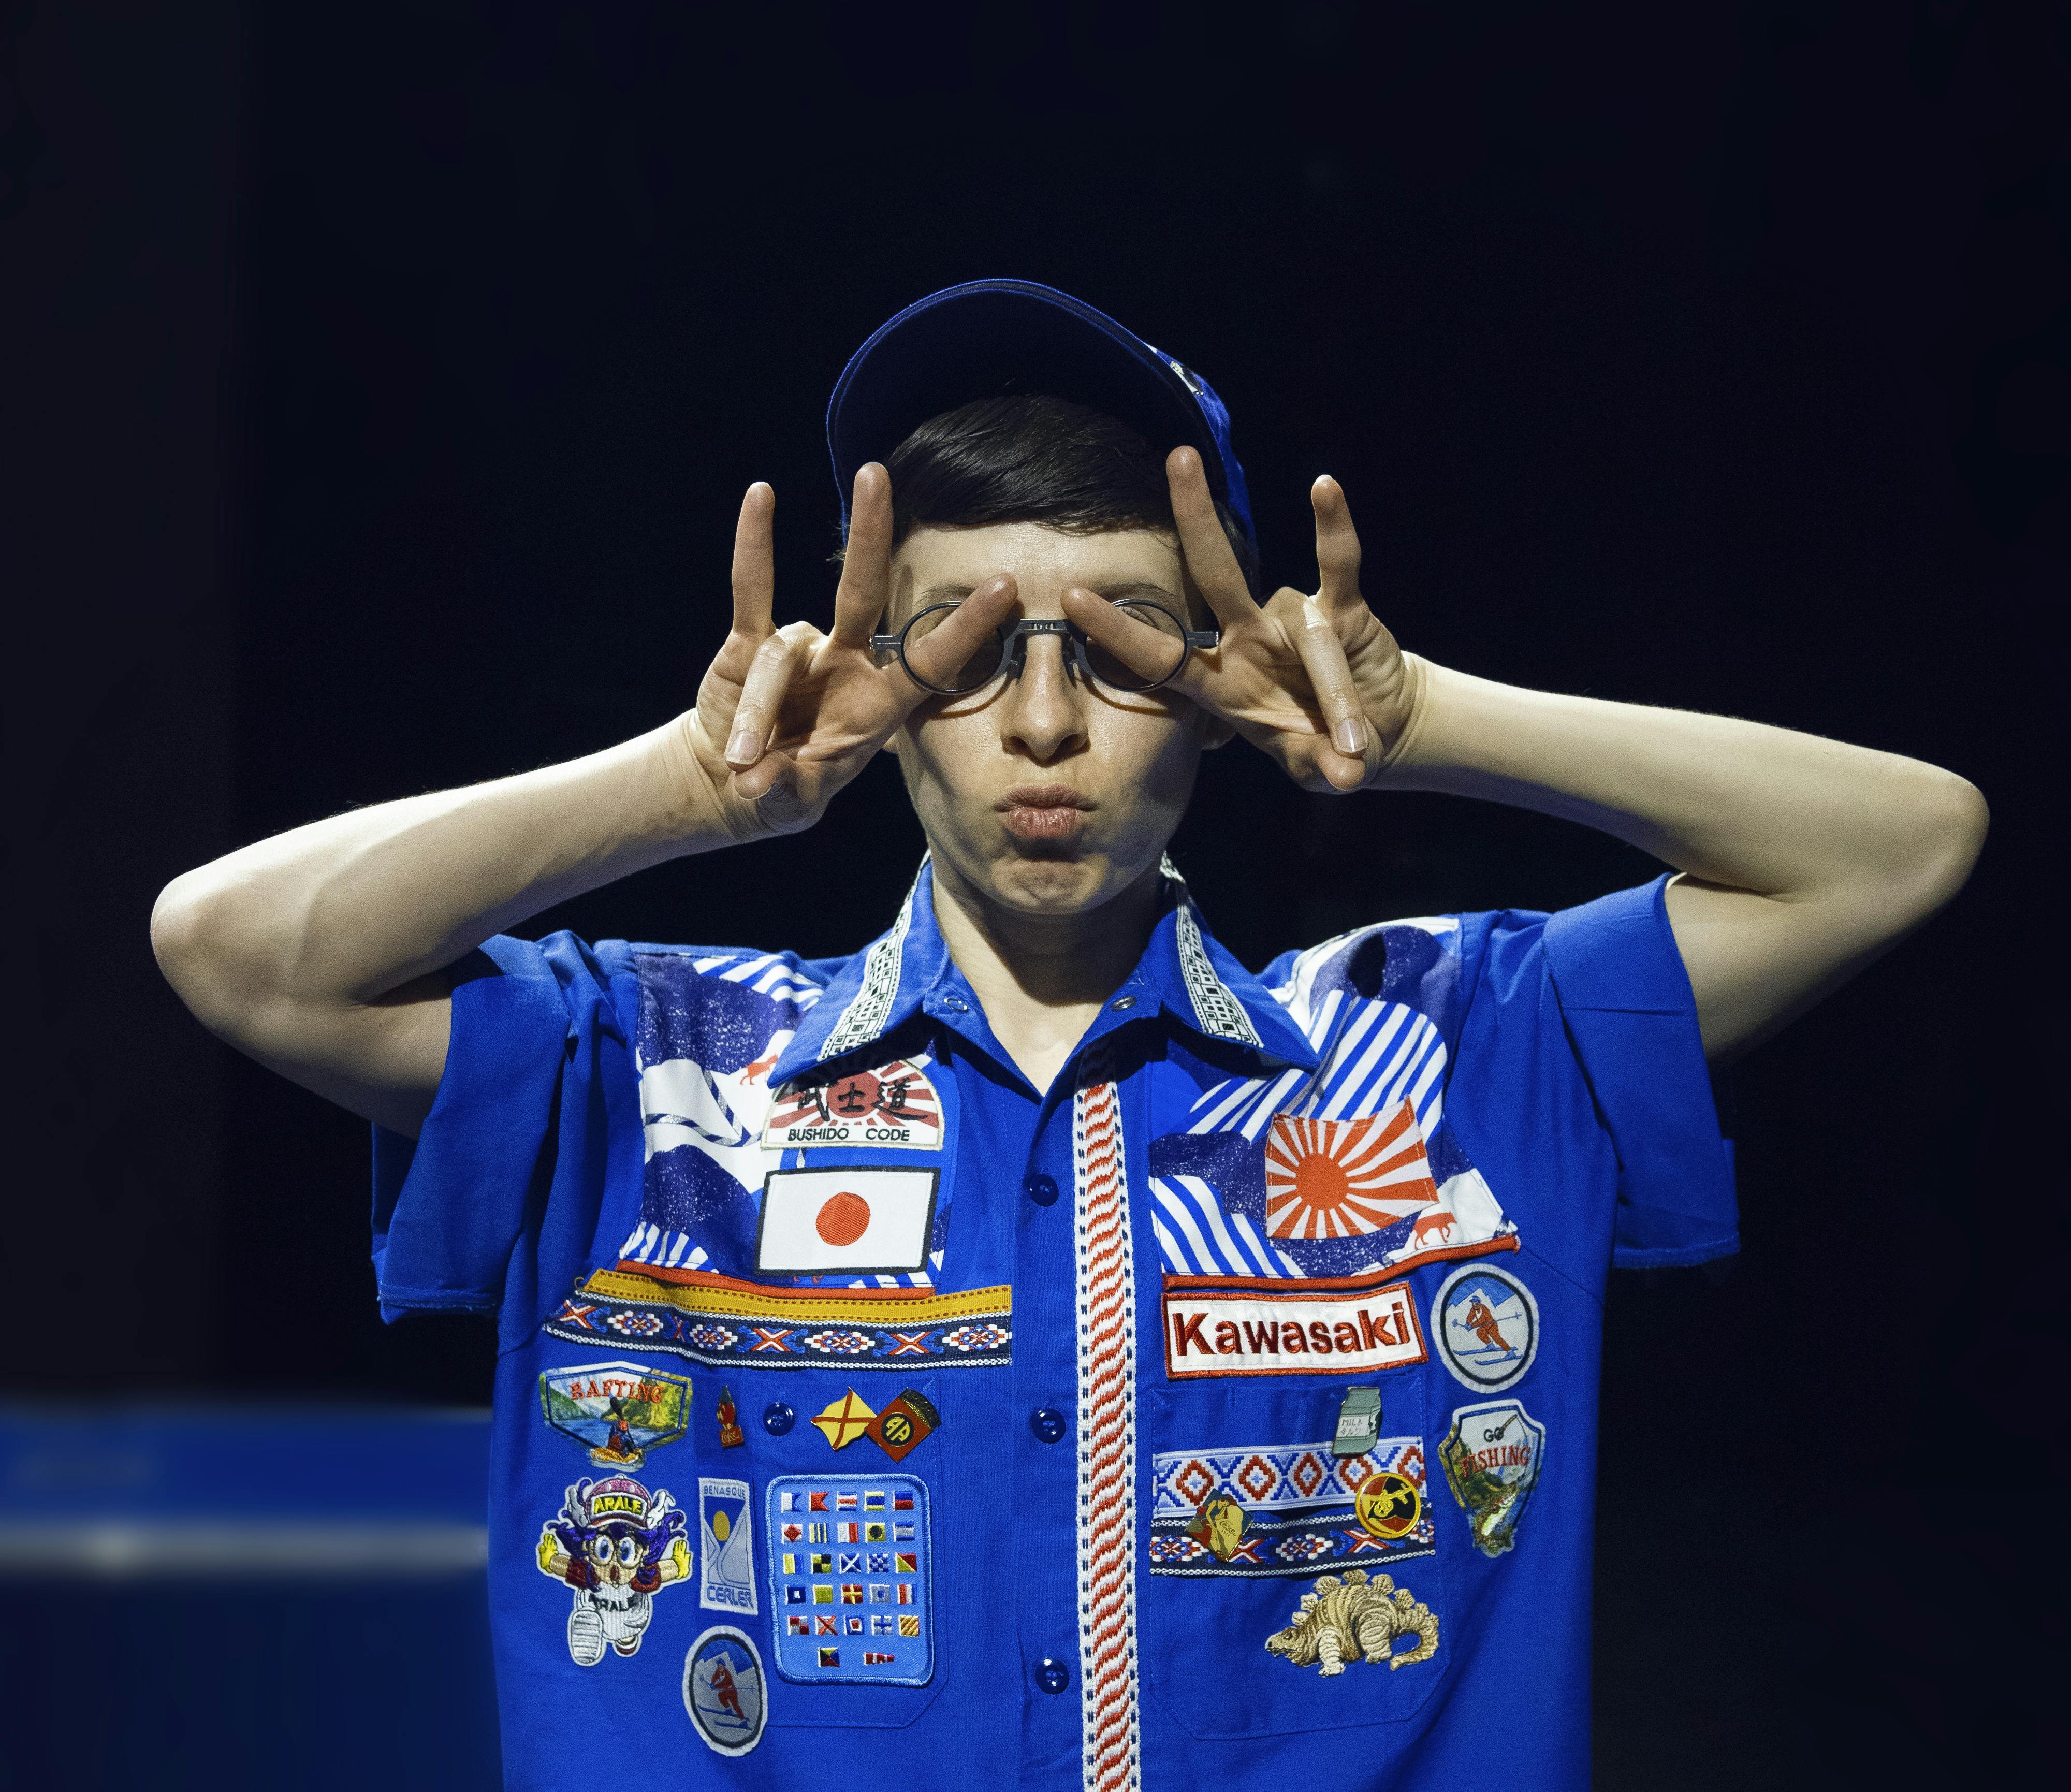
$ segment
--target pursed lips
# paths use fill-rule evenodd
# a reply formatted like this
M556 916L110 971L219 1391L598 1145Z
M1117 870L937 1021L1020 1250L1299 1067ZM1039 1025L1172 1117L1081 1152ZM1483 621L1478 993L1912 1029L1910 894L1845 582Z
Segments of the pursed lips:
M1058 783L1016 786L994 805L1008 833L1028 842L1057 842L1068 839L1082 827L1085 814L1096 806L1092 799L1071 785Z

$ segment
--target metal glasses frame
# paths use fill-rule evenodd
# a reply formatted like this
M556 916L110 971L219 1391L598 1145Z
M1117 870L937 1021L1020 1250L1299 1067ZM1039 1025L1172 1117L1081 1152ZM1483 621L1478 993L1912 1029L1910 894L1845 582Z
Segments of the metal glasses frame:
M907 658L905 644L908 634L923 618L937 612L959 608L958 601L932 605L920 611L896 633L872 634L871 650L880 654L896 654L908 676L924 690L944 696L970 695L1001 678L1019 678L1026 662L1025 641L1029 636L1061 637L1068 651L1067 662L1085 682L1129 695L1138 695L1162 687L1180 673L1194 650L1213 649L1220 645L1220 629L1191 629L1167 606L1144 599L1122 599L1115 604L1118 609L1153 609L1175 624L1183 649L1171 672L1150 683L1132 686L1113 685L1094 675L1086 653L1089 638L1077 625L1061 619L1025 619L994 630L1002 650L1002 664L991 677L960 691L932 683L916 672Z

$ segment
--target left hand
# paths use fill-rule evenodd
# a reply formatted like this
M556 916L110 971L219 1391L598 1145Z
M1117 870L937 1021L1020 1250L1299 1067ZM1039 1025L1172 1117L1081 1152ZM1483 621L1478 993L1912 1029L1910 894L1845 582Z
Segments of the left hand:
M1396 756L1414 711L1421 670L1369 608L1359 589L1360 548L1343 491L1333 478L1320 477L1312 487L1320 587L1314 595L1283 586L1262 607L1253 600L1216 514L1198 454L1182 448L1169 456L1167 470L1187 572L1215 613L1222 636L1217 649L1195 651L1169 686L1276 759L1298 784L1312 790L1345 793L1365 786ZM1087 591L1074 590L1063 600L1068 617L1126 663L1152 670L1135 625L1109 602Z

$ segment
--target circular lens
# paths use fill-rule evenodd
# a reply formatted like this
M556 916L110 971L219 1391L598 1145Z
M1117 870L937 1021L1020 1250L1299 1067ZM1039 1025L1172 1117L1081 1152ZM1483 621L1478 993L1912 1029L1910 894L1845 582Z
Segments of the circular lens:
M1114 607L1141 631L1132 657L1134 666L1089 638L1085 644L1086 659L1096 680L1119 691L1142 691L1162 684L1178 672L1187 651L1183 622L1173 613L1148 600L1124 599Z
M978 649L958 666L945 668L923 646L928 638L961 606L953 603L931 606L915 617L905 633L904 649L908 674L924 687L945 695L964 694L980 687L998 675L1003 660L1003 647L996 633L984 637Z

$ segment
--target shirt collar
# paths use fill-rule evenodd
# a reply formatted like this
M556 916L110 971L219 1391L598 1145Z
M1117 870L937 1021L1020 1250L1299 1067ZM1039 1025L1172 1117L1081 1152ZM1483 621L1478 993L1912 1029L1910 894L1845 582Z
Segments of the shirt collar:
M1138 964L1114 998L1151 996L1184 1027L1224 1044L1249 1048L1266 1059L1314 1070L1319 1061L1316 1048L1277 1002L1209 934L1179 873L1168 856L1162 863L1167 902ZM925 859L891 928L844 966L801 1023L770 1075L772 1088L788 1082L824 1062L866 1048L904 1023L949 985L963 987L935 919L931 864ZM1112 1000L1103 1020L1118 1018Z

